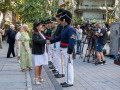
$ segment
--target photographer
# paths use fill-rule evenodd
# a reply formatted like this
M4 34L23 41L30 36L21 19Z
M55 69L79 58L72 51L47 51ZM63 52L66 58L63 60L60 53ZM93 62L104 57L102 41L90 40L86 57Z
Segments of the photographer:
M99 63L97 63L102 65L107 63L106 62L104 59L103 50L105 43L106 45L107 37L107 31L103 28L101 23L97 23L97 26L100 31L100 33L96 33L97 37L98 35L98 40L96 46L96 51L97 57L99 61Z

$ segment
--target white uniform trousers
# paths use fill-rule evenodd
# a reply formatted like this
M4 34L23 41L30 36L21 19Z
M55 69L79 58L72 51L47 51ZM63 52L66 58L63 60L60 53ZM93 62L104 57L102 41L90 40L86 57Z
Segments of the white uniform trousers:
M51 61L53 64L52 57L52 49L50 44L47 44L48 54L48 61Z
M71 55L67 53L67 48L62 48L60 49L64 52L63 53L64 67L65 75L65 82L67 82L67 84L73 84L74 79L74 75L73 62L72 53ZM70 59L70 61L68 60ZM70 55L70 58L69 57Z
M61 53L60 42L57 42L56 45L56 53L58 60L58 70L59 74L64 74L64 61L60 58L62 58L61 55Z
M58 71L58 59L56 53L56 48L54 48L54 44L51 44L52 51L51 55L52 57L53 65L54 65L56 70Z

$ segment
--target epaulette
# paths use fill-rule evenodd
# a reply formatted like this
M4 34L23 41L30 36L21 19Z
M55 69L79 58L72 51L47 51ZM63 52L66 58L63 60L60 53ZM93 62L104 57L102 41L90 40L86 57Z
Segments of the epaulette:
M45 30L44 33L47 33L47 30Z

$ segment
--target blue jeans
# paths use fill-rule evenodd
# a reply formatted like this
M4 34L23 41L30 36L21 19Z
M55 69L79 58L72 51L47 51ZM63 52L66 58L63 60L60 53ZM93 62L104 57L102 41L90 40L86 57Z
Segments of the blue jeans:
M81 53L82 51L82 41L81 40L77 40L77 52L75 53Z

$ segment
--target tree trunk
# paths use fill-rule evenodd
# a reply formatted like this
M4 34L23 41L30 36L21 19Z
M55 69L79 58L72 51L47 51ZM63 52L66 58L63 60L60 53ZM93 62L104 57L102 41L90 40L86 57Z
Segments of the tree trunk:
M106 12L106 23L108 20L108 9L107 0L105 0Z
M2 28L5 28L5 21L6 23L5 18L6 12L2 12L3 14L3 23L2 21L3 25L2 23Z
M16 25L16 15L13 11L12 13L12 24L15 25Z
M106 23L108 20L108 10L106 10Z

